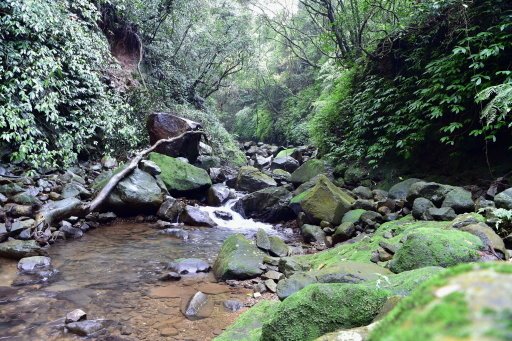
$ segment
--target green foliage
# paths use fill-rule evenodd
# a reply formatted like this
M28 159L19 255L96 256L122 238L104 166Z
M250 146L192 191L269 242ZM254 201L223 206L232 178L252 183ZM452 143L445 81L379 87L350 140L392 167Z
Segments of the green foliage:
M25 0L19 1L7 0L0 3L0 81L0 143L6 143L14 149L10 156L13 161L25 161L35 168L62 166L68 165L76 160L79 153L83 152L125 150L137 143L137 135L130 119L130 108L124 102L120 93L105 83L106 71L117 67L109 57L109 47L106 40L99 31L96 23L99 19L99 14L92 2L86 0L76 1Z

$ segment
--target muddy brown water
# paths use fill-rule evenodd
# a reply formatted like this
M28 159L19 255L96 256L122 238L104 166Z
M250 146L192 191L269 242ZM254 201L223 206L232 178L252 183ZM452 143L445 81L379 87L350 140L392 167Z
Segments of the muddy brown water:
M162 282L158 280L166 263L179 258L203 258L212 264L222 243L228 236L236 231L218 228L206 229L187 228L191 237L186 241L171 238L144 224L122 223L97 229L88 233L78 240L57 243L48 250L53 264L60 272L58 279L47 286L10 287L16 275L16 261L0 260L0 340L78 340L82 338L65 332L64 319L66 313L78 308L84 310L90 319L105 319L113 321L110 328L92 339L117 340L211 340L232 322L239 314L228 312L223 306L223 302L228 299L247 300L250 293L247 289L233 288L221 283L216 283L211 273L195 276L188 276L177 282ZM209 317L194 321L186 319L180 310L198 290L206 293L213 302L213 312ZM255 231L249 231L244 234L253 235Z

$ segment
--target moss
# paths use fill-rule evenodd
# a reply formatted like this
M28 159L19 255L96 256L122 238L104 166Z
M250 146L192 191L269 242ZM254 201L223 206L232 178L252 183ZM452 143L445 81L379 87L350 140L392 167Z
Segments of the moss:
M160 168L162 172L161 177L167 188L172 193L180 193L206 189L212 185L211 180L207 172L202 169L189 164L180 160L157 153L151 153L148 158L157 164Z
M100 191L114 175L120 172L125 169L127 165L123 164L121 164L112 171L110 171L110 170L99 175L92 187L94 191Z
M359 221L361 216L367 211L363 209L354 209L356 210L351 210L346 213L343 217L342 219L342 223L348 222L355 223Z
M227 238L224 242L213 266L213 271L217 279L246 279L255 277L259 275L264 271L261 268L263 261L264 253L259 250L254 243L246 238L241 234L236 234Z
M408 297L404 299L389 313L369 336L368 341L427 341L435 339L441 335L457 338L464 337L467 333L466 328L469 324L467 304L462 292L456 292L444 297L441 301L434 296L437 289L448 284L450 279L457 276L471 271L490 270L499 273L512 274L512 266L507 263L470 263L457 266L443 271L424 283Z
M259 341L261 338L261 326L272 318L280 302L276 301L262 301L240 315L235 322L220 335L213 340L216 341L233 341L237 340L252 341Z
M333 248L311 255L297 256L289 257L305 267L313 269L334 264L344 260L350 260L364 262L370 262L373 252L379 248L379 243L383 241L391 244L398 245L405 234L416 229L421 228L443 229L449 227L449 223L445 222L414 221L411 216L407 216L401 219L381 225L374 235L370 237L366 236L356 242L348 244L341 244ZM389 231L395 237L388 239L383 236Z
M390 264L391 270L396 273L428 266L438 266L447 267L478 260L481 257L479 251L483 249L484 245L479 238L469 233L453 229L445 230L437 230L429 228L419 228L407 234L407 239L394 256Z
M275 158L281 158L291 156L296 152L296 148L290 148L281 151L277 154Z
M312 284L284 300L277 308L273 318L263 325L262 340L269 341L303 341L312 340L326 333L340 329L357 327L369 324L378 313L390 294L388 291L357 284Z
M310 180L316 176L320 174L330 174L326 161L317 159L313 159L306 162L293 172L291 178L291 182L297 184L301 184L306 182Z

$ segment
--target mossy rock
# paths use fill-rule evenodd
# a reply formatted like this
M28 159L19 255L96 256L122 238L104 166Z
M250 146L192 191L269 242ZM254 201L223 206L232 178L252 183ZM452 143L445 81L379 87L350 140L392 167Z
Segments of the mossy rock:
M264 253L260 251L254 242L246 238L241 234L236 234L227 238L224 242L213 266L213 271L216 278L221 280L236 279L249 279L260 275L264 272L261 268L263 263Z
M261 328L263 324L271 319L276 309L279 305L279 301L262 301L240 315L235 322L220 335L213 340L216 341L235 341L239 340L248 341L257 341L261 340Z
M354 209L356 210L351 210L346 213L345 214L342 219L342 223L351 222L349 223L354 223L358 222L363 214L368 211L361 209Z
M291 182L297 185L303 184L303 183L307 182L316 176L320 174L324 174L332 178L332 172L331 168L326 161L317 159L313 159L306 162L293 172L291 176Z
M361 167L357 165L352 165L347 168L347 169L344 174L344 179L346 183L353 184L361 184L364 179L368 177L368 171L362 167Z
M290 149L285 149L279 152L275 157L275 159L287 157L292 157L296 159L298 159L300 156L300 152L295 148L288 148Z
M380 226L373 236L361 236L354 243L340 244L335 247L315 254L309 255L294 256L283 258L283 264L287 261L293 262L299 264L302 268L313 269L323 266L333 265L345 260L349 260L363 262L370 262L373 252L378 250L382 241L390 244L398 246L405 234L418 228L439 229L446 229L450 227L450 222L414 221L410 215L396 221L388 222ZM383 237L390 234L394 237L391 238Z
M292 198L290 205L296 213L303 211L306 215L308 221L314 224L322 221L326 221L334 225L339 225L345 213L349 211L355 200L352 196L343 190L337 187L325 176L321 176L314 187Z
M444 230L427 228L419 228L407 234L405 242L400 248L394 256L390 264L390 268L393 272L398 273L427 266L438 266L447 267L479 260L481 256L479 251L484 250L484 244L479 238L469 233L452 229L448 229Z
M370 324L386 301L390 293L384 289L372 288L358 284L339 284L312 284L284 300L276 309L272 318L267 322L263 324L261 340L270 341L304 341L313 340L322 335L343 328L352 328Z
M277 182L273 178L263 173L256 168L249 166L245 166L240 169L236 182L237 189L241 191L245 191L250 193L265 189L271 187L277 187Z
M512 265L505 263L479 263L477 264L464 264L444 271L422 285L410 296L399 303L370 334L368 341L405 341L414 340L419 341L442 340L512 340L512 296L507 294L512 290Z
M162 172L161 177L165 185L171 194L176 195L184 195L200 193L205 193L206 191L212 184L211 180L207 172L203 169L194 166L179 159L156 153L151 153L149 156L149 160L154 162L158 165Z

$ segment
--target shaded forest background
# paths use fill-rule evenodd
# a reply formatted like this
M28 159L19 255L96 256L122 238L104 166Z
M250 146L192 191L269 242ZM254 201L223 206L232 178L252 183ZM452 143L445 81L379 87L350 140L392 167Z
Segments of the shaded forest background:
M67 166L78 160L107 154L120 155L146 144L145 120L148 112L169 111L203 123L217 155L227 163L242 164L245 160L235 141L254 140L284 145L315 144L322 156L332 159L340 172L349 164L360 163L382 168L389 167L451 173L478 168L491 175L510 171L511 121L508 115L512 106L512 2L504 0L423 0L301 0L280 5L270 1L130 0L27 0L19 1L7 0L0 3L0 136L2 160L23 163L36 170Z

